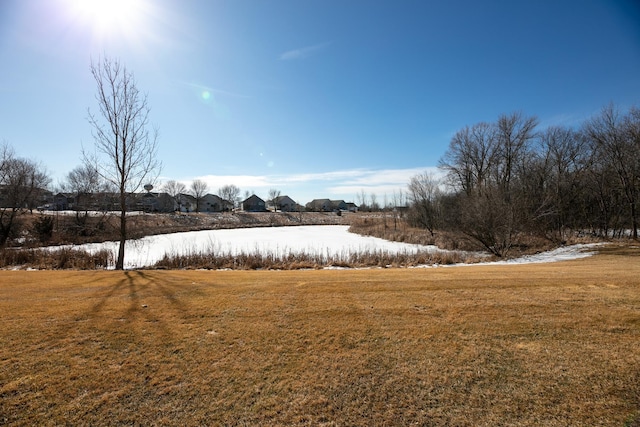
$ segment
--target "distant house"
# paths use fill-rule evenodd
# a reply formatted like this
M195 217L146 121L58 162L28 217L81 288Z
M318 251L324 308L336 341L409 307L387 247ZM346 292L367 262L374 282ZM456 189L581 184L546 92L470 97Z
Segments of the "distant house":
M93 193L82 192L78 193L58 193L53 196L50 204L52 209L57 210L74 210L81 211L110 210L112 206L111 207L110 201L116 196L112 197L112 193L100 192L102 193Z
M347 209L347 205L344 200L331 200L331 203L332 211L346 211Z
M342 200L319 199L315 199L305 205L308 211L323 212L335 212L344 211L348 210L348 205Z
M176 196L176 200L178 207L179 212L196 212L196 199L192 195L181 193Z
M96 210L107 211L116 211L120 209L120 194L113 192L102 192L100 193L96 193L93 195ZM125 202L127 210L132 210L135 204L135 197L129 194L125 198Z
M175 198L168 193L163 192L158 194L158 211L167 213L176 211L178 207Z
M328 199L315 199L305 205L307 210L317 212L330 212L332 209L331 201Z
M263 212L267 210L265 201L260 198L254 194L242 202L242 207L244 211L251 212Z
M233 209L233 204L230 202L221 198L220 196L213 194L206 194L200 201L199 208L199 212L220 212L229 211Z
M177 204L174 198L167 193L158 193L146 192L141 195L139 199L141 210L148 212L173 212L177 210Z
M0 209L12 208L19 209L25 208L32 210L46 203L51 200L52 196L50 192L44 189L36 188L27 189L26 187L22 187L17 182L10 185L0 185ZM22 191L23 188L27 191ZM15 190L20 189L20 191Z
M229 202L221 198L217 195L211 194L207 194L200 199L199 208L199 212L219 212L226 211L230 210L229 206Z
M146 212L153 212L157 210L156 204L157 202L157 193L145 192L147 193L142 193L137 195L137 209Z
M75 199L74 195L70 193L58 193L53 196L52 204L52 209L60 211L63 210L67 210L72 209L74 205Z
M346 205L348 211L351 212L356 212L358 211L358 207L355 203L349 202L347 202Z
M296 202L288 196L280 196L275 199L274 202L276 210L284 212L294 212L299 210Z

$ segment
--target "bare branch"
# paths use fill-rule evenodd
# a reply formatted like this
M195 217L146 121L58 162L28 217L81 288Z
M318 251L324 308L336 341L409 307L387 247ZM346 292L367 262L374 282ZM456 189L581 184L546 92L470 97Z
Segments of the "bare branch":
M96 83L97 89L96 97L99 113L95 114L88 110L88 120L93 129L94 146L95 150L92 154L83 149L83 157L88 164L97 159L97 171L102 178L117 188L120 194L120 211L121 215L120 248L116 268L122 270L124 259L124 245L127 236L126 227L127 195L138 191L143 185L156 179L161 167L160 163L157 159L157 149L158 133L157 129L149 130L149 114L150 110L146 96L139 91L133 75L116 59L105 58L91 63L91 73Z

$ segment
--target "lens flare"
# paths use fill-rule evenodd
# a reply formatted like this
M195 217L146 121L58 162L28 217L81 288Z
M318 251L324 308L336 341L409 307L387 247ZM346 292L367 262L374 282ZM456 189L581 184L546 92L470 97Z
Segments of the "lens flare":
M81 25L89 28L93 37L97 39L103 39L123 36L127 38L131 38L138 33L143 33L145 25L145 18L149 14L151 6L147 0L63 0L66 4L66 9L72 18Z

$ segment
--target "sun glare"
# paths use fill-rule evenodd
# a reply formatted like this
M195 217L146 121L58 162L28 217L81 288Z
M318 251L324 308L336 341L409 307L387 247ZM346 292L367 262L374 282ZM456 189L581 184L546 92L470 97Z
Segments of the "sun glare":
M69 10L76 20L84 25L89 26L93 35L102 38L120 36L118 35L130 36L140 30L143 23L145 0L67 0Z

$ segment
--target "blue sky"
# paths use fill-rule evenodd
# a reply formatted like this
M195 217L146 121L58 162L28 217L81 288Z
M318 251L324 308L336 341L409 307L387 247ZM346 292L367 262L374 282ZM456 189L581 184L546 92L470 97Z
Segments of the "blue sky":
M592 0L481 1L375 0L0 0L0 140L12 144L18 155L41 161L57 184L80 162L81 145L93 145L86 108L96 110L95 87L89 69L91 59L104 55L120 59L134 74L139 88L148 94L152 122L160 129L159 155L163 165L161 180L174 179L188 183L195 178L205 179L214 194L221 185L233 184L264 197L272 187L304 204L315 197L357 201L359 193L376 194L379 202L405 187L412 175L435 168L455 131L481 121L495 121L500 114L518 111L539 117L542 128L551 125L576 126L611 102L623 109L640 104L640 7L636 1Z

